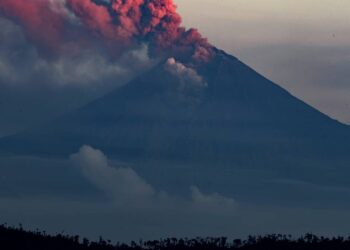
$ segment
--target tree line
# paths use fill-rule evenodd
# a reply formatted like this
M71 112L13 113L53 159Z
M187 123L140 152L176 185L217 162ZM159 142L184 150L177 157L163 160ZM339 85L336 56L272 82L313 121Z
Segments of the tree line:
M294 238L290 235L274 234L263 236L249 236L243 240L239 239L229 240L225 237L216 237L196 238L192 239L186 238L170 238L148 241L142 241L126 243L119 243L114 244L108 240L104 240L101 236L98 241L89 241L88 239L77 236L71 236L62 234L50 235L45 232L37 230L35 231L26 231L20 226L16 228L0 225L0 249L9 250L234 250L238 249L243 250L350 250L350 237L332 237L334 238L321 237L311 234L306 234L298 238Z

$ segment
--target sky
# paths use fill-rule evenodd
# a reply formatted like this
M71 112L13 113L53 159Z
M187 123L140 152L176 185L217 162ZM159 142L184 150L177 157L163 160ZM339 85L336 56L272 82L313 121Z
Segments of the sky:
M349 20L350 2L342 0L325 0L321 1L311 0L222 0L218 1L210 0L175 0L177 4L185 25L198 28L214 45L232 54L271 80L285 88L296 96L337 120L350 124L350 70L350 43Z
M205 181L206 171L205 166L189 166L159 161L135 163L122 162L105 152L88 145L83 145L75 152L60 159L31 156L0 155L0 213L3 221L15 226L21 223L29 229L39 228L54 233L63 231L73 235L78 234L96 239L101 235L116 241L123 240L153 239L172 236L182 237L234 235L238 237L273 232L298 234L309 232L330 235L347 233L350 220L350 186L346 175L331 168L318 168L319 173L315 176L312 168L297 172L289 166L276 169L225 168L209 178L223 183L226 191ZM350 124L350 86L348 82L350 61L349 2L336 0L313 1L307 0L175 0L186 27L195 27L216 46L236 56L250 66L308 103L335 118ZM51 12L68 17L67 25L84 40L83 46L75 51L80 40L75 44L69 31L62 36L63 53L52 57L41 43L41 33L32 32L28 38L25 33L31 30L31 21L24 28L0 16L0 137L17 132L71 111L116 88L158 63L146 44L133 44L110 55L110 48L104 38L95 40L96 26L87 21L87 29L79 29L84 16L77 23L59 3ZM196 71L170 57L165 65L168 72L205 87L206 83ZM165 190L155 176L161 179L164 171L180 173L181 177L187 176L193 183L189 186L181 187L178 193ZM46 11L41 28L51 30L51 23L46 21ZM194 33L195 43L202 42L198 34ZM174 178L177 189L181 182ZM6 0L0 0L0 6L5 4ZM23 3L29 3L25 0L16 0ZM107 30L107 39L111 33ZM231 184L229 191L226 184Z

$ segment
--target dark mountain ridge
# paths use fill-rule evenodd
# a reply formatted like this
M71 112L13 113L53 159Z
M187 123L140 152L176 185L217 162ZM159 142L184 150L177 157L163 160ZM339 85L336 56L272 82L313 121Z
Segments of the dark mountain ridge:
M280 87L260 75L234 57L218 50L216 56L209 63L200 65L195 68L205 84L199 87L167 70L164 62L124 86L89 104L48 124L0 140L0 148L4 151L26 154L51 155L68 155L77 151L79 147L85 144L101 149L109 155L120 159L133 161L162 160L193 164L221 164L255 168L267 167L276 168L283 166L304 167L328 166L345 168L350 165L350 157L348 153L350 146L350 128L332 119L296 98Z

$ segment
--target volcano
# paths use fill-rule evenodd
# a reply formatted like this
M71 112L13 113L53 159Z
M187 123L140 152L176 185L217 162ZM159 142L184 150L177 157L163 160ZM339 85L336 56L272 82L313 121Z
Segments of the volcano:
M250 168L259 168L318 169L322 166L345 170L350 164L350 128L327 116L296 98L280 87L257 73L236 58L217 49L213 60L192 67L196 70L189 71L189 76L173 73L167 66L167 62L162 62L152 69L127 84L75 111L46 124L0 140L0 144L3 151L25 154L44 155L68 155L75 152L83 145L90 145L99 149L116 158L133 162L160 161L174 162L184 164L197 164L235 166ZM197 75L190 77L192 73Z

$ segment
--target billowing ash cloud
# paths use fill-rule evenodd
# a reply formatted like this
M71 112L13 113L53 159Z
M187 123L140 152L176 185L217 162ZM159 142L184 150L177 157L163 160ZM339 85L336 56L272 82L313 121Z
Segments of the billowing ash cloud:
M31 1L11 0L0 0L0 10L2 14L16 21L25 27L26 30L29 37L39 43L46 43L44 44L51 47L55 47L59 45L61 38L61 31L63 27L63 20L61 15L52 8L52 1L40 0Z
M149 57L148 48L147 44L140 44L120 54L117 58L111 59L102 51L86 49L81 48L79 54L75 54L63 53L51 60L40 55L34 45L28 41L19 26L8 20L0 18L0 37L1 41L0 48L0 80L2 84L13 85L26 84L30 83L31 87L40 80L50 85L80 85L85 86L99 84L113 80L114 86L118 86L117 81L121 82L129 76L138 73L157 62Z
M208 60L212 53L212 48L196 29L187 30L181 26L181 19L172 0L108 0L38 0L34 1L20 0L0 0L0 11L3 15L20 24L25 30L28 37L47 53L60 53L64 51L75 52L83 47L90 47L94 40L101 42L110 53L118 55L123 50L141 42L149 43L155 53L174 52L186 54L197 60L204 61Z

